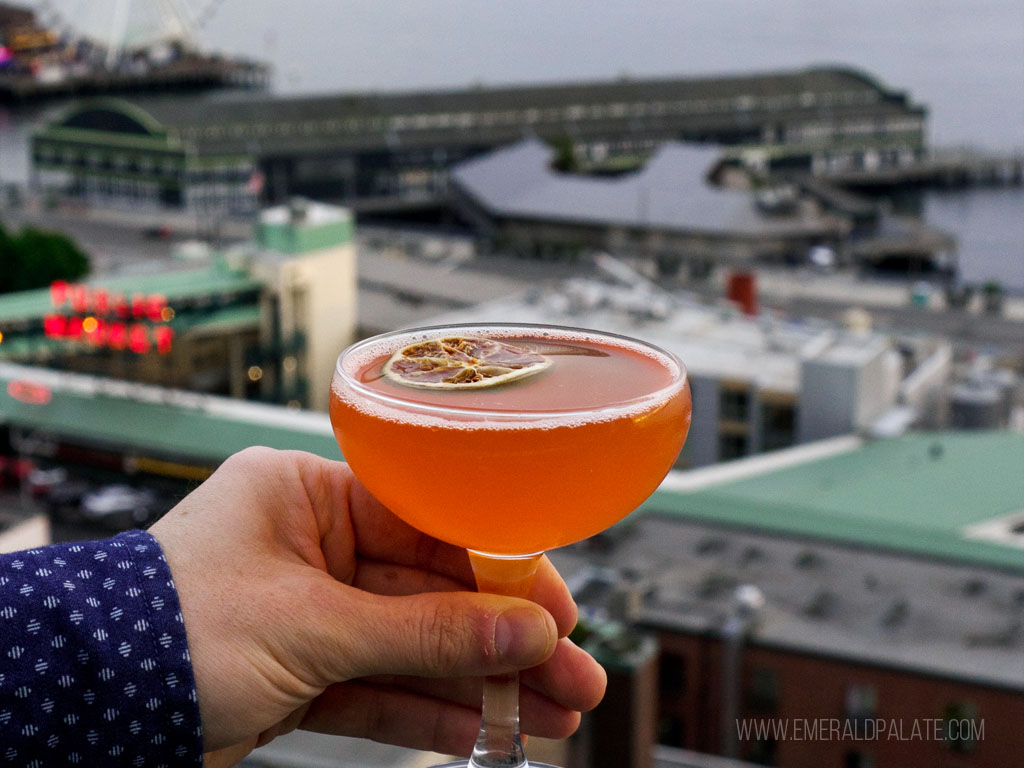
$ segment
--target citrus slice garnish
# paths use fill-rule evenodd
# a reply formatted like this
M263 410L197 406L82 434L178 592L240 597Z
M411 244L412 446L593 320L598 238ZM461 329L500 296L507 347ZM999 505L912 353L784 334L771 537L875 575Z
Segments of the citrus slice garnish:
M384 366L383 373L386 378L407 386L440 389L476 389L497 386L538 373L552 365L551 360L526 348L497 340L468 337L447 337L414 343L394 353Z

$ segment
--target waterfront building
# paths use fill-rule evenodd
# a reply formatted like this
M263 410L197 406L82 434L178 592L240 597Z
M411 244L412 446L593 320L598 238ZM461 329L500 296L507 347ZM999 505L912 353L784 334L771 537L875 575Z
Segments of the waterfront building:
M82 285L63 285L0 296L0 360L47 366L120 379L326 410L330 383L338 352L354 340L356 329L356 260L352 214L345 208L297 201L263 211L256 221L254 242L220 255L204 268L189 268L180 264L159 273L99 278Z
M926 111L905 93L888 88L869 74L851 68L823 67L764 74L488 87L396 93L370 93L278 98L268 96L136 101L106 99L80 102L32 138L32 162L38 184L58 186L97 198L131 196L145 202L179 206L231 208L247 187L273 202L300 194L321 199L410 198L444 194L450 165L528 136L569 144L581 158L598 163L615 156L642 157L663 141L707 142L736 147L753 166L783 168L887 167L910 163L924 152Z

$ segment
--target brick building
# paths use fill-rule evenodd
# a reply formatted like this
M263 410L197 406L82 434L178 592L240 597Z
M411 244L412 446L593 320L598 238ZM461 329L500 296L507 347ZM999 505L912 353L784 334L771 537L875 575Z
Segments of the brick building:
M617 617L631 632L656 638L661 651L656 682L646 696L619 694L594 712L589 733L604 733L627 710L636 730L654 725L658 744L792 768L884 768L888 766L936 766L940 768L1013 768L1024 753L1024 516L1024 435L1011 432L911 434L883 441L835 440L668 478L641 514L607 533L553 556L584 600L595 578L615 587L581 613L600 626ZM625 752L608 749L590 753L589 766L642 765ZM634 688L620 680L617 691L634 691L650 672L640 665L634 669Z

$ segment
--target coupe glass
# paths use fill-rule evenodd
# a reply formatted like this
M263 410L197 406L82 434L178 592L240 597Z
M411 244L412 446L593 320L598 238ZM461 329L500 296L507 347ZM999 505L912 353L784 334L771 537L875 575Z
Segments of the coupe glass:
M491 323L438 326L387 333L355 344L340 354L332 386L330 416L341 450L357 477L378 500L419 531L467 549L479 590L527 598L539 560L545 551L575 542L602 531L628 514L653 492L675 462L689 428L691 403L685 368L674 355L641 341L603 332L555 326ZM539 372L491 387L438 389L412 386L384 374L385 363L400 349L444 339L492 340L543 356L550 364ZM485 678L481 730L471 758L456 764L473 768L519 768L527 765L520 738L518 711L518 673Z

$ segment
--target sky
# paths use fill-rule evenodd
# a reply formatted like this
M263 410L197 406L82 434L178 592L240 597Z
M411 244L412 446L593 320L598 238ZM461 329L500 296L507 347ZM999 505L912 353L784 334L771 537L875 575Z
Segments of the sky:
M633 0L629 3L574 0L432 0L426 3L409 0L300 0L223 0L200 36L211 47L273 60L277 71L276 89L285 92L421 88L523 82L757 71L839 62L864 67L892 87L909 90L914 99L932 107L932 136L940 144L968 144L999 149L1024 148L1024 4L1018 0L720 0Z

